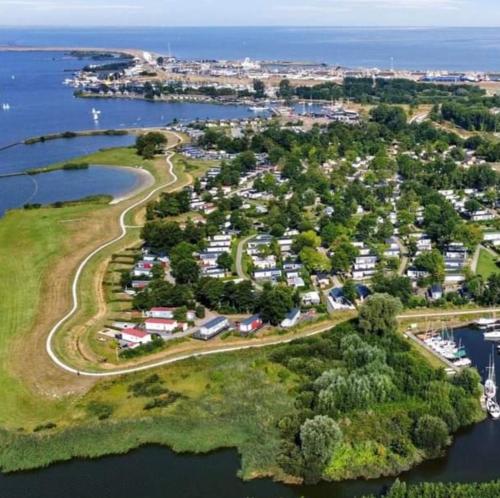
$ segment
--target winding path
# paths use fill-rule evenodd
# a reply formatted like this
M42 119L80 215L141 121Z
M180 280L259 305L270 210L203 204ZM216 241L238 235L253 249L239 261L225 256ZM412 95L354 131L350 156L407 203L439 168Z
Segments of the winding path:
M46 352L55 364L68 372L80 375L96 376L113 375L118 375L126 371L97 373L91 372L84 372L71 367L65 363L58 357L53 348L53 339L64 323L68 321L77 311L79 306L78 286L82 273L86 266L92 258L103 250L121 240L127 235L127 227L125 223L125 218L129 212L147 201L157 193L178 181L178 178L174 171L174 167L171 160L175 153L170 150L177 146L184 140L178 134L171 132L177 138L177 142L167 147L166 160L172 180L153 189L148 195L126 208L121 214L119 220L121 234L113 239L99 246L84 259L80 264L73 279L71 291L73 304L71 310L58 321L50 331L46 340ZM133 372L133 369L128 370Z

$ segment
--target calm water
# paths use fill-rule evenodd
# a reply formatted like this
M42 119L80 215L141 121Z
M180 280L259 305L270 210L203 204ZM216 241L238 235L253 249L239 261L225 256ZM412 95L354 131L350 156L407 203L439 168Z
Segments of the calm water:
M0 493L3 498L48 498L69 496L76 498L93 498L97 496L104 498L172 498L176 497L191 498L205 497L222 498L294 498L298 497L315 498L351 498L369 493L378 493L390 486L394 479L363 480L340 483L324 483L314 486L288 486L266 479L243 482L236 476L239 466L239 457L235 451L225 450L205 455L178 455L165 448L153 446L139 449L126 455L106 457L98 460L75 460L68 463L54 465L42 470L10 475L0 475ZM500 465L500 422L488 420L460 433L445 457L426 462L412 470L401 475L400 479L413 483L424 481L473 481L492 480L498 478ZM487 363L492 344L483 341L482 334L472 329L461 329L455 335L462 340L469 355L482 374ZM497 369L500 367L500 357L496 356Z
M239 28L136 28L28 29L0 29L0 44L24 45L107 47L126 48L135 47L167 54L169 45L173 54L179 57L194 58L220 58L239 59L249 57L262 59L303 60L345 65L351 67L363 66L389 68L392 56L395 67L413 69L500 70L500 30L496 28L312 28L285 27Z
M208 118L218 119L248 116L250 112L245 106L225 106L205 104L188 104L152 103L141 100L99 99L78 99L73 96L73 89L65 86L61 83L71 74L66 72L80 68L91 61L68 58L64 54L39 52L19 53L0 52L0 103L9 103L12 108L8 111L0 111L0 147L29 137L68 130L111 129L130 127L156 126L168 123L175 119L189 121ZM92 118L92 107L101 110L100 121L96 124Z
M117 197L130 192L141 185L141 177L131 169L122 169L100 166L92 166L85 170L74 170L68 171L62 170L31 176L23 176L4 178L0 179L0 217L4 214L6 210L16 208L28 203L48 204L53 202L75 200L94 195L105 194Z
M175 118L181 121L210 118L217 119L244 117L250 113L245 106L226 106L206 104L186 104L152 103L136 100L75 99L72 89L61 84L69 74L65 71L73 71L92 61L69 58L61 53L32 52L28 53L0 53L0 103L9 103L11 107L8 111L0 110L0 147L21 141L29 137L68 130L113 129L130 127L157 126L170 122ZM21 206L27 202L49 202L79 198L84 196L103 193L118 195L129 189L130 183L137 180L136 176L118 170L94 169L87 171L71 172L71 182L66 174L54 174L37 176L38 192L33 198L36 186L30 178L0 179L0 216L8 209ZM0 173L18 172L30 168L43 166L93 152L105 147L130 145L135 139L131 136L96 136L57 140L31 145L18 145L0 151ZM91 111L94 106L102 112L98 124L93 121Z
M37 143L29 145L20 144L0 152L0 174L24 171L25 169L41 167L46 165L69 160L77 156L82 156L97 151L102 148L129 146L135 142L135 137L132 135L124 135L122 136L87 136L70 139L60 139Z

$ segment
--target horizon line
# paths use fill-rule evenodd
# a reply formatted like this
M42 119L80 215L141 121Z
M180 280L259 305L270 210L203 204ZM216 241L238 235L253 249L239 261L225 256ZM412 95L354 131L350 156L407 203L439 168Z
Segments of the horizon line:
M25 24L21 25L15 24L0 24L0 29L10 28L21 29L44 28L50 29L54 28L73 29L91 28L106 29L121 29L125 28L134 29L179 29L194 28L203 29L212 28L216 29L233 28L294 28L317 29L339 28L352 29L446 29L499 29L500 25L402 25L398 24L376 25L319 25L311 24L307 25L295 24L270 24L254 25L250 24L218 25L146 25L101 25L97 24L73 25L69 26L65 24Z

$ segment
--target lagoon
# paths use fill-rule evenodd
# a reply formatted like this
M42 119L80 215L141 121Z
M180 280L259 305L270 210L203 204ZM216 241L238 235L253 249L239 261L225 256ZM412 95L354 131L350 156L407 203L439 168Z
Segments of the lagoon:
M89 196L102 195L109 195L115 197L125 196L139 188L144 182L144 176L132 168L121 168L105 166L91 166L87 169L79 170L59 170L42 174L17 176L0 179L0 217L8 210L21 207L25 204L47 204L62 201L78 200Z

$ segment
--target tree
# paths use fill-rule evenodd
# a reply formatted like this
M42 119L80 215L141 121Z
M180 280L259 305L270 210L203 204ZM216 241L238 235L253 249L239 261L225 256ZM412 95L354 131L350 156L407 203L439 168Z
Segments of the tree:
M253 86L255 98L263 98L266 96L265 89L265 85L263 81L261 80L255 79L253 82Z
M352 279L347 279L344 283L342 291L345 298L346 299L353 304L355 304L358 298L358 294L357 290L356 285Z
M273 325L278 325L292 309L294 304L292 296L292 291L288 287L278 286L272 287L266 286L260 297L258 307L260 311L263 321L271 323Z
M142 148L141 153L141 155L146 159L153 159L155 155L156 151L155 145L151 144L147 144Z
M332 257L332 268L334 272L342 273L346 273L350 268L354 262L360 251L350 243L349 240L345 239L338 242L334 247L334 253Z
M195 314L197 318L201 319L205 318L206 310L205 312L205 307L201 305L197 305L195 309Z
M467 393L475 396L479 396L481 389L480 385L481 379L478 373L475 369L470 368L466 368L461 371L454 376L452 380L455 385L464 389Z
M449 442L449 433L447 425L441 418L430 415L424 415L418 419L414 434L415 444L426 451L429 456L436 456L440 454L443 449Z
M472 252L478 244L483 240L483 232L480 226L475 224L465 223L460 224L455 233L457 241L464 243L467 248Z
M299 253L303 248L307 247L312 248L316 248L320 246L321 240L319 236L313 230L309 230L299 234L294 241L292 246L294 252Z
M337 423L327 416L319 415L311 419L307 419L302 425L300 429L300 436L301 452L304 460L305 470L305 478L307 483L314 483L319 481L323 470L328 463L336 446L338 445L342 438L342 432Z
M139 135L136 140L136 149L138 154L146 157L145 153L154 155L155 153L161 149L161 147L167 143L167 138L163 133L157 132L150 132L145 134Z
M174 310L173 314L173 318L178 321L183 322L187 321L187 314L188 310L186 306L182 306Z
M346 228L342 225L329 222L323 226L320 232L321 237L322 241L322 245L325 247L330 247L334 242L337 239L341 236L346 234Z
M459 217L451 203L437 194L437 196L432 195L424 199L424 220L423 225L425 230L433 240L442 246L451 241L460 222Z
M403 304L407 305L413 294L411 280L407 277L396 275L385 275L382 272L375 275L373 279L373 290L377 293L386 293L392 296L399 298Z
M146 246L150 247L155 251L161 253L166 253L173 247L183 241L183 232L179 224L175 222L151 221L145 224L141 232L141 237L145 242Z
M175 278L177 283L182 284L191 284L196 282L199 278L200 269L197 262L194 258L186 258L178 261L172 265L172 274Z
M311 247L305 247L299 252L299 257L301 261L304 265L307 270L311 272L323 272L331 270L331 262L327 256L319 252L315 249Z
M395 332L397 328L397 316L402 310L401 300L387 294L374 294L366 299L360 309L359 318L359 325L362 331L368 334L376 334L382 336L386 334Z
M398 107L389 106L385 104L381 104L370 111L370 115L373 121L386 126L389 129L394 132L398 132L402 130L406 125L406 116L405 112L402 108Z
M233 263L233 259L229 253L225 252L223 252L218 256L217 261L217 265L221 268L226 269L224 270L230 271L232 267Z
M429 272L429 283L441 283L444 281L445 273L445 267L444 258L440 251L436 249L424 252L415 258L414 265L417 270Z
M481 298L481 304L488 306L491 306L500 304L500 271L495 273L491 274L488 278L485 290Z
M282 98L286 100L289 100L293 95L293 90L288 79L283 79L282 81L281 79L279 86L278 95Z

